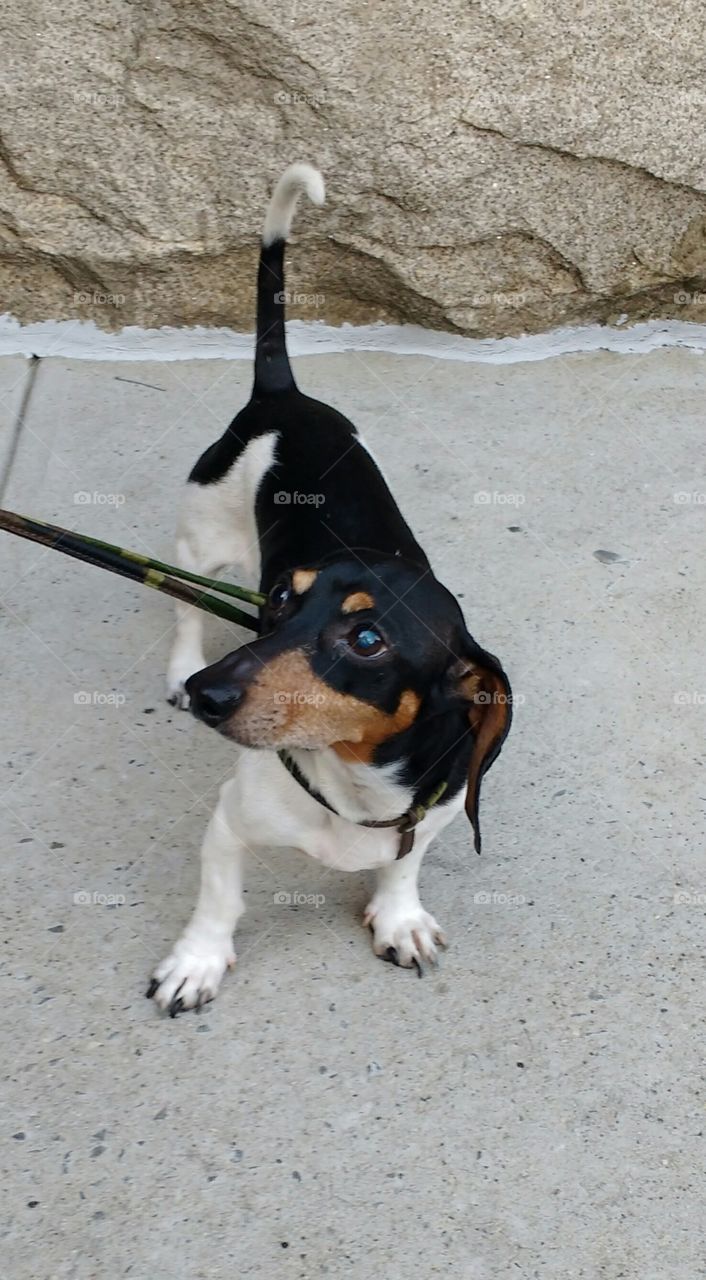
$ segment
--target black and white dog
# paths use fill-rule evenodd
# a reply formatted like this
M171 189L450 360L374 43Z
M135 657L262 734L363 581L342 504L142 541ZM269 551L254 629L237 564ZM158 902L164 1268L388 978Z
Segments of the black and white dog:
M377 955L420 972L445 942L438 923L420 904L416 882L424 850L465 805L479 850L478 804L481 779L500 751L512 719L510 685L498 661L471 638L456 599L437 581L374 460L351 423L340 413L297 390L285 347L284 249L298 197L304 191L317 206L324 202L321 173L307 164L294 164L279 179L266 216L258 275L255 377L251 400L197 463L190 475L179 523L177 553L181 567L211 577L235 562L260 581L268 602L262 611L259 638L206 668L199 611L181 604L168 678L169 697L242 748L204 836L200 894L193 916L168 957L157 966L147 994L173 1015L214 998L226 969L234 964L233 933L242 910L241 877L247 851L279 846L297 847L328 866L350 871L375 868L377 883L364 915Z

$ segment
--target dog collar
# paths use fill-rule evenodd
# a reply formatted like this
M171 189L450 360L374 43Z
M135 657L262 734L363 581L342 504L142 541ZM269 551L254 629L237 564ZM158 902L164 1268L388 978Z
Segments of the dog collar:
M424 801L412 806L399 817L387 820L363 820L354 824L369 828L395 828L400 836L400 840L396 860L403 858L413 849L415 838L415 828L425 817L431 808L435 806L447 790L448 782L444 779ZM342 817L319 791L311 785L295 761L286 750L279 750L277 754L285 767L297 783L306 791L308 795L337 816Z

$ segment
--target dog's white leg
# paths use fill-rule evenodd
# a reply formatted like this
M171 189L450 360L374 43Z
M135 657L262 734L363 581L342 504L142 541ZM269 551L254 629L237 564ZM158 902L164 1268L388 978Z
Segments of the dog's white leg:
M226 793L235 784L232 779L222 787L218 805L207 827L201 850L201 885L196 907L189 923L170 954L156 967L148 993L162 1009L168 1009L173 1017L182 1009L200 1006L214 998L226 969L235 964L232 936L237 922L244 909L242 897L242 865L246 847L233 830L227 816Z
M203 650L203 611L193 606L176 601L176 632L169 661L167 677L167 696L169 701L184 709L188 708L189 700L184 688L186 680L193 674L207 665ZM220 555L218 545L208 555L204 548L200 556L194 539L183 536L177 539L176 550L176 562L180 568L209 577L217 577L230 561Z
M246 560L248 530L241 527L243 522L238 520L236 498L241 496L237 466L226 484L203 485L187 484L180 512L176 545L176 559L179 567L206 577L217 577L229 565ZM168 667L167 694L169 701L186 710L189 701L183 685L190 676L207 665L203 649L203 611L193 606L176 602L177 626Z
M446 939L434 917L425 911L419 899L417 880L422 859L428 842L418 841L415 846L405 857L378 870L374 895L365 910L363 924L371 927L373 934L373 948L376 954L405 967L416 966L420 972L424 961L435 963L437 956L437 945L446 946Z
M277 433L270 432L249 442L227 473L217 482L202 484L188 481L180 512L176 551L177 564L183 569L208 577L217 576L225 567L236 564L248 575L256 579L259 574L260 557L254 507L256 494L263 477L273 462ZM207 665L203 650L202 610L178 602L176 607L177 627L168 669L168 699L185 709L189 704L183 685L190 676Z

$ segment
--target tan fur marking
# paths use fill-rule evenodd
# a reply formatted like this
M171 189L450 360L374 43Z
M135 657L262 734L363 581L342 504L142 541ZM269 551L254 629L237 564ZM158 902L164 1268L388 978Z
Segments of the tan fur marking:
M349 614L374 608L374 600L368 593L360 591L351 594L344 600L341 607L344 614Z
M390 715L359 699L332 689L312 671L308 655L302 650L292 650L266 664L251 684L241 706L230 718L227 728L228 734L243 745L275 748L284 745L318 749L332 745L345 759L368 760L375 746L409 726L416 715L421 699L410 690L403 694L396 712Z
M309 569L298 569L293 573L292 580L293 589L297 595L302 595L310 589L318 575L317 571Z
M343 759L349 762L370 764L376 747L388 739L408 728L413 722L418 712L421 701L420 697L411 690L407 690L402 695L396 712L391 715L363 703L372 714L366 726L362 739L336 742L332 744L332 749Z
M495 672L483 668L475 667L461 681L461 688L469 703L468 718L476 737L469 764L468 785L466 804L466 812L475 832L478 827L478 810L476 793L478 789L478 783L486 758L506 733L510 709L510 702L504 682Z

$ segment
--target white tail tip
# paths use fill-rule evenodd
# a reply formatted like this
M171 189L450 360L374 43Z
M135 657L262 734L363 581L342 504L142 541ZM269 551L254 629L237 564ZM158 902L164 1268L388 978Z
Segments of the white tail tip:
M265 221L262 240L265 247L280 239L288 239L294 214L299 197L304 192L315 205L323 205L325 198L325 188L323 176L318 170L308 163L294 163L287 168L278 180L271 198Z

